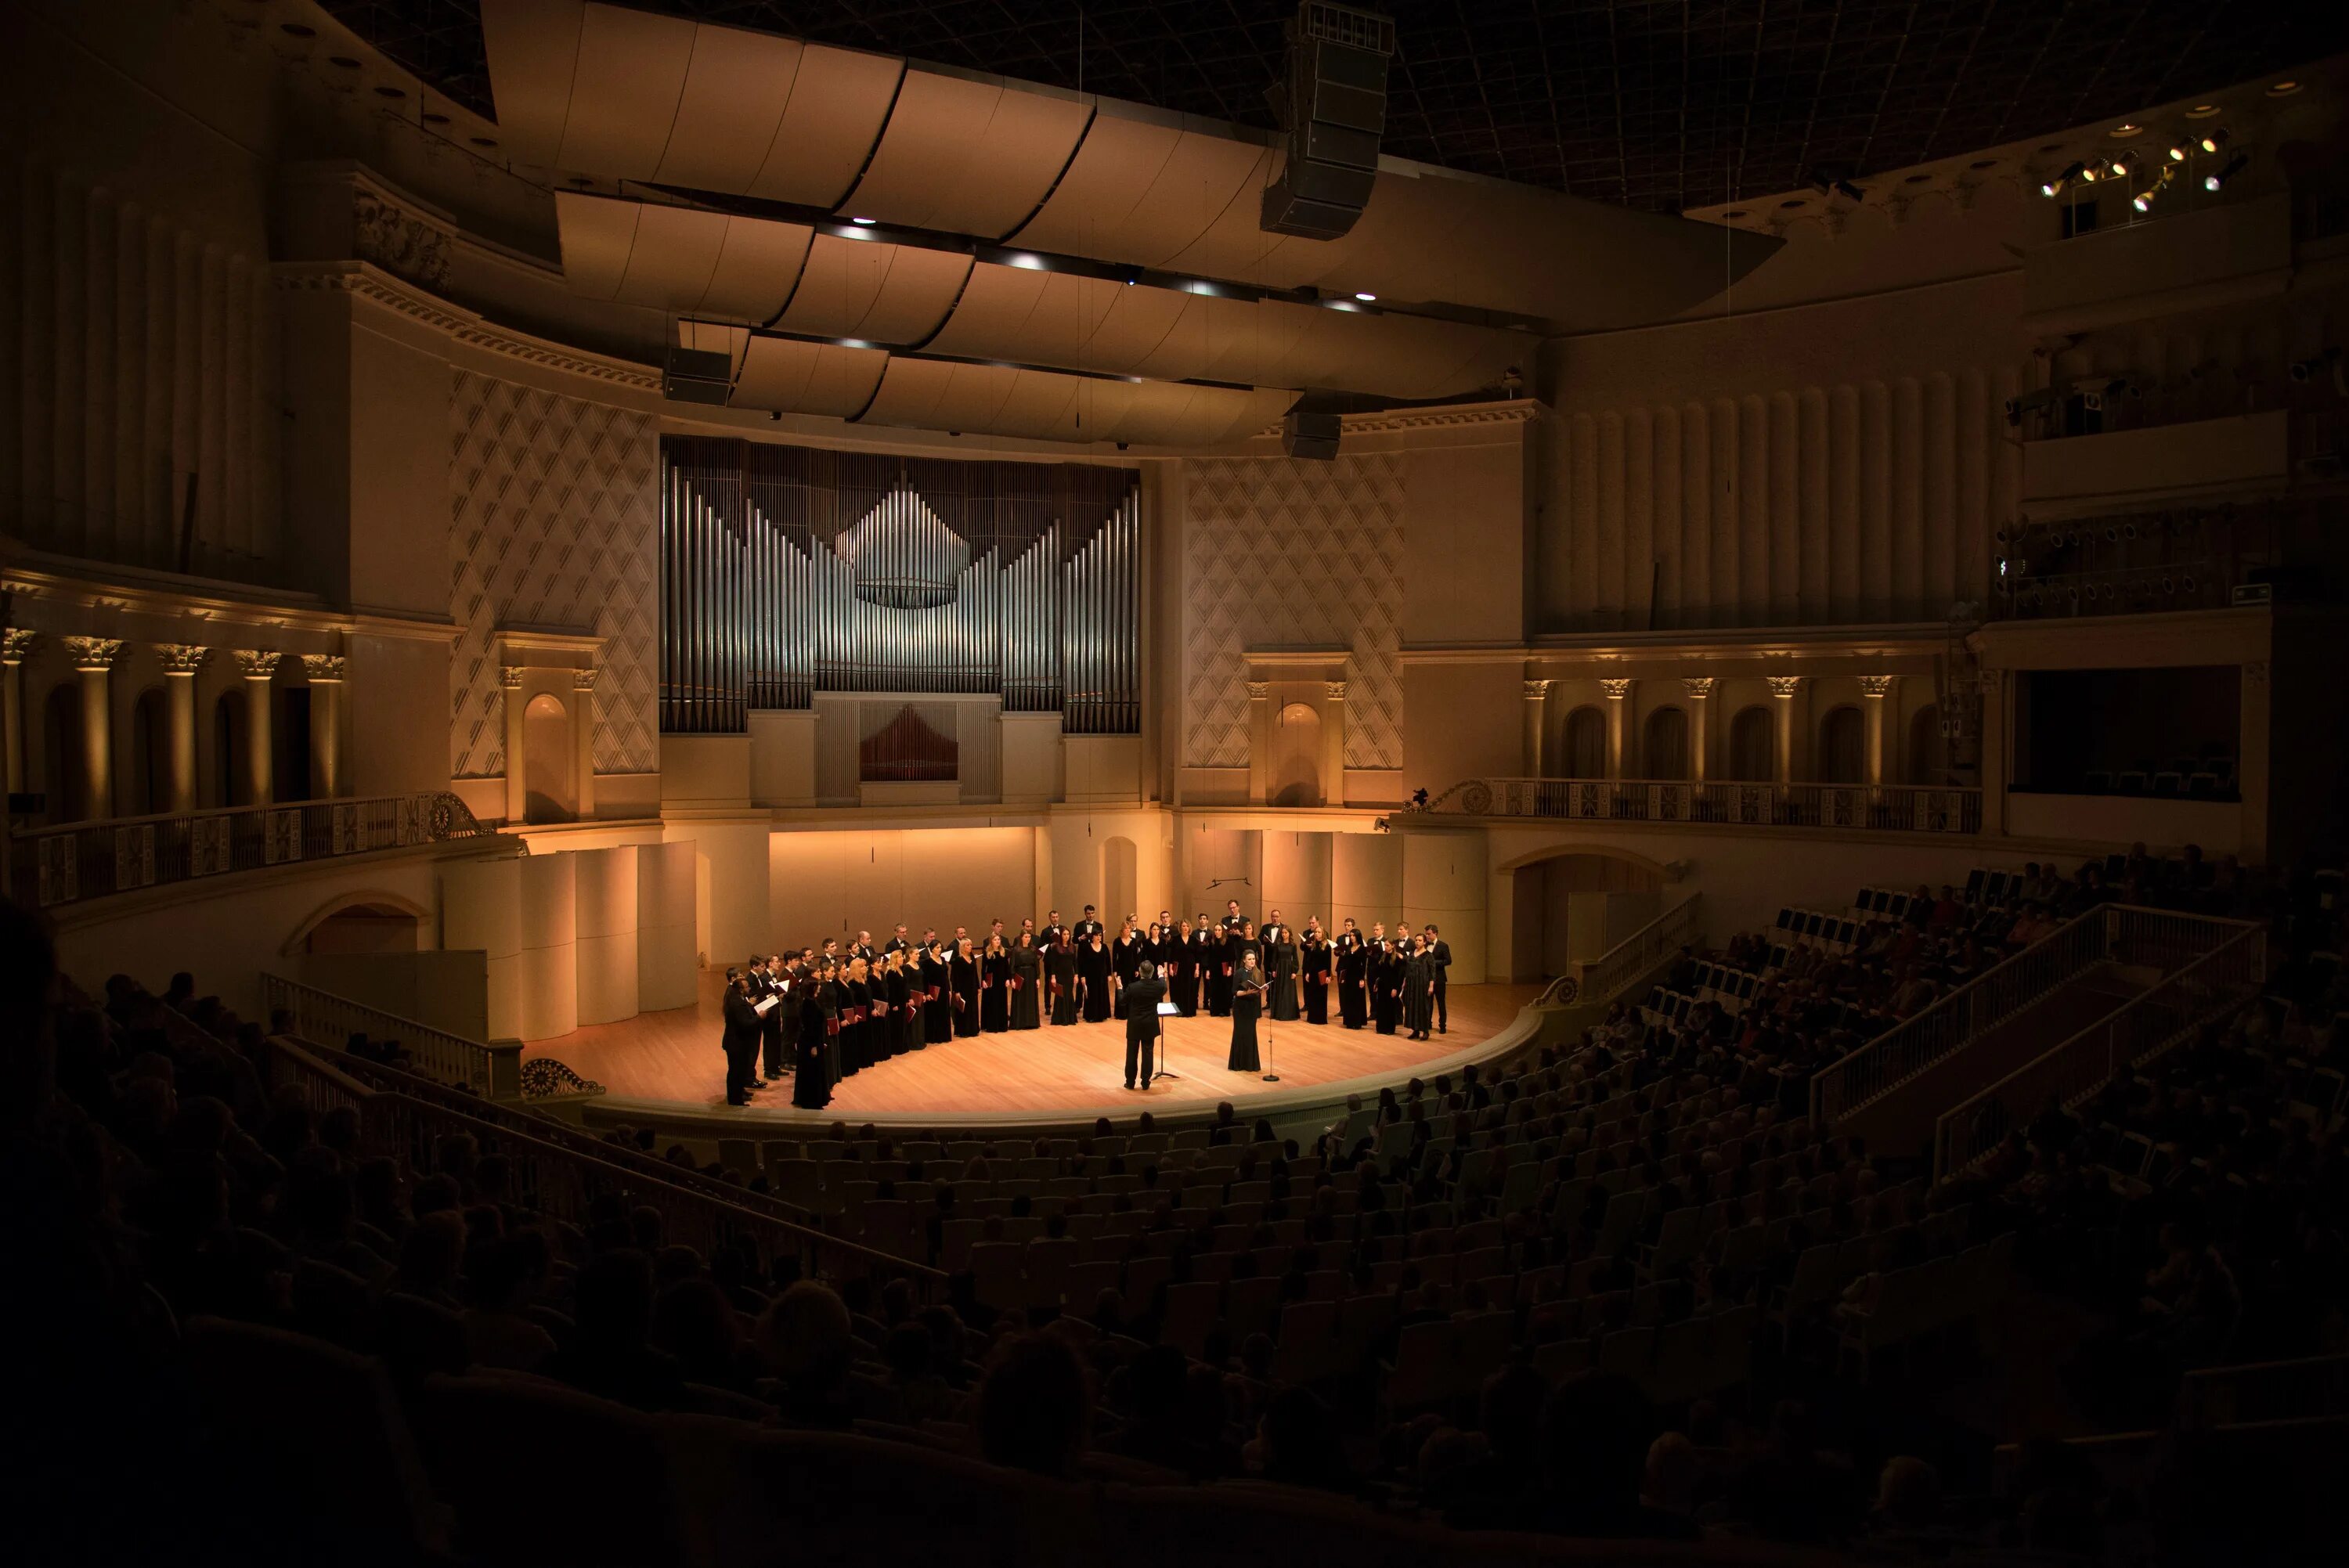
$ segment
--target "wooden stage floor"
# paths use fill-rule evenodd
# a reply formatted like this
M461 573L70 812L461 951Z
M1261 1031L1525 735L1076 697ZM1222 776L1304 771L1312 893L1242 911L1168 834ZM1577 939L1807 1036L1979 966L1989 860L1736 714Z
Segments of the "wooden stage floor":
M1412 1068L1468 1053L1511 1026L1539 987L1485 985L1450 987L1450 1031L1421 1043L1395 1034L1299 1023L1272 1025L1273 1065L1281 1081L1226 1069L1229 1020L1205 1016L1164 1019L1176 1079L1160 1079L1147 1095L1123 1091L1123 1024L1116 1021L960 1038L864 1069L841 1083L825 1110L807 1113L791 1107L789 1077L762 1090L749 1109L725 1105L719 1003L723 974L704 973L698 1006L648 1014L529 1045L524 1057L553 1056L619 1099L666 1103L681 1110L753 1121L827 1121L867 1116L964 1118L1049 1115L1196 1111L1228 1098L1245 1113L1249 1100L1373 1075L1407 1076Z

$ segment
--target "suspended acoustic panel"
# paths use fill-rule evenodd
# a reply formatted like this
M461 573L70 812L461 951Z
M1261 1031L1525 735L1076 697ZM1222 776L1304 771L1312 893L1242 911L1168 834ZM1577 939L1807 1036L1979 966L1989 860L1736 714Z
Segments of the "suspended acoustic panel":
M819 234L812 245L797 292L775 325L779 330L814 335L845 337L894 345L916 344L929 336L946 319L974 265L969 255Z
M555 199L565 279L574 291L588 297L682 312L699 312L765 322L780 312L800 284L813 232L807 226L735 217L698 210L562 192Z
M1297 397L1290 390L1238 389L1071 376L1048 371L893 356L871 406L859 418L860 423L1051 440L1125 442L1154 447L1216 445L1257 435L1276 422Z
M952 233L995 238L1019 225L1041 202L1076 146L1090 113L1085 100L994 79L909 69L869 166L841 208L842 214Z
M831 208L852 188L872 152L905 67L900 59L576 0L481 0L482 29L505 150L521 162Z
M663 438L661 724L667 732L739 732L753 708L809 708L819 691L998 693L1012 710L1061 712L1070 730L1130 734L1139 724L1140 495L1136 470L1100 466L917 459L709 438Z

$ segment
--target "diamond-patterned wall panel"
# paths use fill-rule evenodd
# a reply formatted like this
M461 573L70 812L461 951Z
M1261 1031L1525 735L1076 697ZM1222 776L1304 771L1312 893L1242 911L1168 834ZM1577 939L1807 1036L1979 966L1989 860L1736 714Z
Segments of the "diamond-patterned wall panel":
M1278 459L1202 458L1185 461L1185 529L1184 670L1186 764L1194 767L1237 768L1248 764L1246 649L1285 645L1344 645L1350 649L1344 761L1351 768L1389 769L1401 766L1402 704L1399 657L1404 475L1400 454L1376 453L1324 463Z
M591 629L606 639L595 691L595 767L598 773L646 773L658 769L655 697L657 637L657 428L654 418L458 370L452 403L452 617L464 628L452 656L451 773L458 778L496 777L504 771L501 673L492 641L499 624Z

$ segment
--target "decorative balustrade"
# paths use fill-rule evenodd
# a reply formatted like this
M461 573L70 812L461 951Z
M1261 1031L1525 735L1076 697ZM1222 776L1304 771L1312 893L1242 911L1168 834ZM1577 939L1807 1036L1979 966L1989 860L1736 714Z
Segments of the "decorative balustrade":
M310 1041L340 1043L357 1032L376 1042L396 1040L405 1048L421 1076L461 1087L486 1099L518 1098L521 1092L520 1041L478 1042L266 972L261 977L264 1009L274 1026Z
M10 871L15 897L46 907L75 903L117 893L261 869L492 835L460 798L446 791L265 805L92 821L17 830L11 833Z
M1967 835L1981 830L1982 792L1968 788L1723 781L1483 778L1457 783L1429 802L1420 814L1489 818L1793 827Z
M2226 922L2235 929L2228 938L2090 1026L1940 1117L1934 1135L1936 1179L1944 1180L1972 1167L2053 1103L2071 1109L2094 1096L2114 1078L2169 1048L2205 1022L2255 996L2266 976L2264 934L2256 927Z
M1597 958L1574 962L1543 994L1542 1003L1568 1006L1609 1002L1682 946L1700 940L1702 892L1693 894L1662 913Z

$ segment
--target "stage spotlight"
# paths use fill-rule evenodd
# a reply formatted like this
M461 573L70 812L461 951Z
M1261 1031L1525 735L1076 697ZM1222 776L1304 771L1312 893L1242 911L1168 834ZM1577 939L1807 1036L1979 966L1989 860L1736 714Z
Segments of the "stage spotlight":
M2239 151L2232 156L2220 170L2205 177L2203 183L2206 191L2216 192L2220 191L2225 183L2242 170L2248 162L2248 155Z
M2168 158L2173 162L2182 162L2189 157L2189 146L2187 141L2182 140L2171 145L2168 150Z
M2137 168L2139 161L2138 155L2133 149L2121 153L2109 161L2109 172L2115 177L2125 177Z
M2226 128L2215 128L2197 137L2195 144L2201 152L2208 154L2216 153L2228 143L2230 135Z
M2090 177L2085 163L2076 160L2060 173L2042 185L2043 195L2051 198L2058 196L2075 181Z
M1377 296L1374 293L1357 291L1354 295L1355 300L1364 303L1375 303Z

